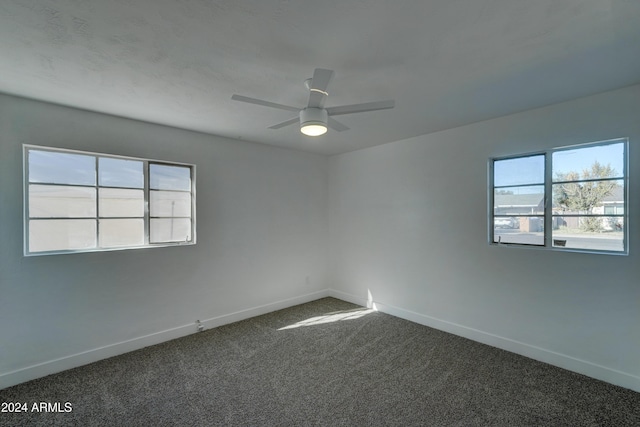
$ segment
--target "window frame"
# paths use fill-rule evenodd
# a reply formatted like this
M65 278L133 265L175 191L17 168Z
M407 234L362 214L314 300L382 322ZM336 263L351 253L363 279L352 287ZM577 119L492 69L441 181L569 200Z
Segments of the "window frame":
M64 254L95 252L104 252L137 249L178 246L188 246L196 244L196 165L182 162L167 161L105 153L37 145L23 144L23 253L24 257ZM150 226L152 217L150 213L151 190L150 181L150 173L151 165L182 167L189 169L191 202L190 229L191 239L184 241L167 241L155 243L151 243ZM29 184L42 185L54 185L62 187L83 187L95 189L95 215L86 218L58 217L44 217L30 216L29 198L30 194ZM30 182L29 169L29 151L37 151L88 156L93 157L94 163L95 183L91 185L79 184L66 184L42 182ZM75 219L87 219L95 221L95 247L76 249L62 249L38 251L30 251L30 220L73 220ZM118 189L141 190L143 194L143 216L124 217L100 216L100 193L101 189ZM121 219L143 219L143 244L100 247L100 220ZM142 188L101 185L100 180L100 158L134 161L142 163L143 182Z
M629 252L629 181L629 138L624 137L598 141L551 148L545 150L490 158L488 164L488 243L492 246L523 248L538 250L545 250L596 254L619 255L627 256ZM553 185L561 181L554 181L553 174L553 154L565 151L609 145L623 144L623 170L619 177L615 177L599 179L579 179L574 182L605 181L623 181L623 192L624 214L597 214L567 215L571 216L602 217L622 216L624 225L622 238L623 250L613 250L576 248L553 245L553 219L558 216L553 210ZM505 217L508 215L496 215L494 210L495 204L495 190L508 186L494 186L496 161L525 158L540 155L544 156L544 178L543 213L535 216L543 217L544 224L543 231L543 245L533 244L502 242L495 242L495 218Z

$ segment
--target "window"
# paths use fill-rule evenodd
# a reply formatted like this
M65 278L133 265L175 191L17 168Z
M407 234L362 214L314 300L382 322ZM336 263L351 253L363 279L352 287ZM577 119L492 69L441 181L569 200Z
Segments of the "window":
M25 146L25 255L95 251L195 243L195 167L190 165L162 162L141 159L32 146Z
M627 159L628 139L617 139L608 141L554 149L544 152L490 160L490 189L490 239L491 243L591 252L614 253L628 253L627 222Z

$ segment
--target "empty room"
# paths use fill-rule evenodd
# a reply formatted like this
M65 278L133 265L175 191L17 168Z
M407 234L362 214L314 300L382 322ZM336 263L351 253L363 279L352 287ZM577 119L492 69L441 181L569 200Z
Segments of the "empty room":
M6 0L0 6L0 426L232 425L623 426L640 426L640 27L640 2L633 0L288 1L282 0Z

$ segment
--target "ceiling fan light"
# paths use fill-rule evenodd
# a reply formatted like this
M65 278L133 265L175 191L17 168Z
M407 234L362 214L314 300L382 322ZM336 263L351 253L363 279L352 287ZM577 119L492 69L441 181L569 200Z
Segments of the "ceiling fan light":
M325 134L327 131L328 114L325 109L315 108L307 108L300 111L300 129L303 134L310 136L319 136Z
M325 134L327 131L327 126L322 123L307 123L301 126L301 132L308 136L319 136Z

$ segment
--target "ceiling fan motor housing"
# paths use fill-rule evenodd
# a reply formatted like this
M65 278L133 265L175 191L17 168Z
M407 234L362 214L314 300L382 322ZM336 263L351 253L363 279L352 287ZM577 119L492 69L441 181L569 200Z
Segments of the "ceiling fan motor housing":
M328 114L325 109L317 108L309 108L304 109L300 111L300 126L305 134L304 129L310 127L314 127L318 126L324 128L324 132L321 133L327 132L326 131L328 119Z

